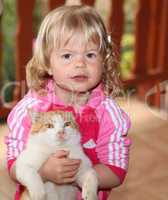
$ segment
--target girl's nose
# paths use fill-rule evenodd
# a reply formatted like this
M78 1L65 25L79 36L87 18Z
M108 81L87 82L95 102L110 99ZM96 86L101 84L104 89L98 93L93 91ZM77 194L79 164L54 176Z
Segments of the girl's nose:
M85 67L86 65L86 63L85 56L81 54L77 56L76 63L75 62L76 66L77 67Z

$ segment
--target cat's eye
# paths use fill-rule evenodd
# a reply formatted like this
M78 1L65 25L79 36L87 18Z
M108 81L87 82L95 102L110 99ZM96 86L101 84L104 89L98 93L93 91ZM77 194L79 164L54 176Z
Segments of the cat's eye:
M72 122L68 121L64 123L64 127L70 126L72 124L70 123Z
M47 128L54 128L54 125L50 123L47 123L45 124Z

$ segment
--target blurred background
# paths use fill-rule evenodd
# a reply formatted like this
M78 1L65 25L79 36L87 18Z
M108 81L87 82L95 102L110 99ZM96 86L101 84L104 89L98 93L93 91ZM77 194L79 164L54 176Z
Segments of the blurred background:
M15 184L10 179L7 173L6 168L4 137L8 132L6 124L6 117L15 104L23 97L27 90L25 79L25 65L32 56L33 46L41 20L48 12L54 8L64 4L86 4L95 7L102 17L115 45L116 52L119 62L118 70L122 79L124 87L123 92L117 100L121 106L127 111L131 118L132 122L132 126L129 134L133 142L130 155L130 165L128 174L123 185L112 190L109 199L120 200L166 200L168 195L167 184L168 186L168 150L167 146L168 140L168 61L168 0L65 0L31 0L27 1L19 0L0 0L0 199L5 200L11 200L15 189ZM10 193L6 188L11 188Z

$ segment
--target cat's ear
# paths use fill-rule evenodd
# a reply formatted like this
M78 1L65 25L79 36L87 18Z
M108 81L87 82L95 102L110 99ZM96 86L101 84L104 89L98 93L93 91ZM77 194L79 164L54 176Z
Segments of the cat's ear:
M48 73L51 77L53 75L52 72L51 68L48 69Z
M28 112L29 117L30 116L32 123L36 122L36 120L38 117L38 112L34 111L32 108L28 108L27 110Z
M67 123L68 121L69 126L71 126L73 128L78 129L79 128L77 123L72 112L64 112L64 119Z

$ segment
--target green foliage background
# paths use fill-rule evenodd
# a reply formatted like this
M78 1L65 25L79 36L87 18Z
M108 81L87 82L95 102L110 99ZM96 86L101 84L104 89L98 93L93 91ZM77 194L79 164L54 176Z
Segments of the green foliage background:
M124 7L125 13L125 27L124 34L122 39L121 60L120 70L121 72L121 76L125 79L130 77L133 65L134 59L134 47L135 41L134 32L135 30L134 23L136 11L138 1L136 0L125 0L125 9Z
M5 0L4 3L4 10L2 18L2 22L3 42L3 58L2 62L3 84L4 85L12 82L15 81L15 53L16 37L15 39L16 33L17 24L16 5L16 1L12 0ZM34 15L33 18L33 25L34 33L36 36L37 32L39 23L41 20L40 4L40 0L37 0L36 2ZM11 100L12 96L13 86L9 86L11 87L8 87L5 93L5 99L7 102Z
M9 80L13 81L15 76L15 73L14 68L15 70L14 63L14 52L15 42L16 24L16 7L15 9L16 4L15 1L11 0L7 0L5 1L4 2L4 11L2 19L2 23L3 41L3 70L4 80Z
M15 42L16 24L16 7L15 9L16 4L15 1L11 0L5 0L4 3L4 9L2 19L2 30L3 36L2 34L3 40L3 50L2 55L3 53L2 65L3 81L3 85L4 85L9 82L11 82L15 80L15 59L14 54ZM10 101L10 100L12 97L12 92L13 88L9 86L5 93L5 97L6 101Z

